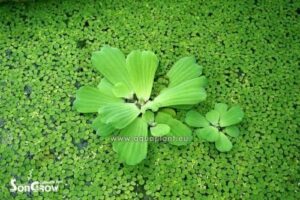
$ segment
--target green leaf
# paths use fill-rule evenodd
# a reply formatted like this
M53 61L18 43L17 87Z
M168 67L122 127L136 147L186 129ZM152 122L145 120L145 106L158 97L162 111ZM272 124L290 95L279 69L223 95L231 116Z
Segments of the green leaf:
M126 66L129 73L130 78L132 85L134 91L139 100L144 101L144 102L148 100L151 94L154 78L155 74L158 64L158 59L154 53L150 51L141 51L135 50L137 51L132 51L127 57L126 62Z
M172 106L172 108L176 109L185 110L189 110L195 105L175 105L177 106Z
M171 88L167 88L160 93L154 100L149 107L151 108L154 107L164 107L178 105L191 105L196 104L204 100L205 100L206 96L207 96L205 91L203 87L202 88L203 79L205 79L205 77L201 77L190 80L189 80L181 84Z
M185 145L186 145L191 142L192 138L192 133L191 129L180 121L176 119L173 118L168 114L161 112L159 112L156 117L155 121L160 124L167 124L170 128L170 133L166 135L166 136L170 138L170 144L178 146Z
M158 112L156 116L155 121L157 123L167 124L169 121L173 119L174 118L170 115L166 113L162 112Z
M242 121L244 114L240 106L234 106L231 108L221 116L220 121L220 126L224 127L226 126L230 126L236 124L237 124Z
M218 111L214 110L211 111L206 114L206 118L210 123L214 125L218 125L220 117L220 115Z
M115 152L117 152L119 159L129 165L135 165L139 163L144 159L146 158L147 154L147 144L146 137L148 137L148 130L147 123L143 120L140 118L136 118L131 124L121 131L119 136L115 138L115 140L113 143L113 148Z
M148 123L153 123L154 121L154 113L148 110L142 115L142 119Z
M112 89L113 91L114 86L106 79L104 78L103 77L97 87L100 91L108 96L115 97L115 94L114 96Z
M151 134L154 136L159 137L166 135L170 132L170 127L168 125L164 124L158 124L154 127L151 127L150 130L151 130Z
M114 85L120 82L124 84L129 88L131 88L131 84L129 80L129 76L128 72L126 68L126 62L124 54L119 50L119 49L107 46L103 46L100 51L97 51L92 54L92 59L91 57L93 67L99 71L106 79Z
M209 122L206 120L204 116L203 116L198 112L194 110L189 111L186 115L185 122L189 125L193 127L205 127L209 126Z
M95 130L96 130L97 134L103 137L106 137L110 135L115 131L114 127L109 124L106 124L102 122L101 116L99 116L93 121L92 126Z
M99 108L109 103L111 103L122 102L123 100L119 98L110 96L102 92L97 88L96 88L89 86L84 86L77 90L76 94L76 98L74 102L74 108L79 112L83 113L98 112Z
M131 103L113 103L105 106L99 109L99 114L101 115L103 123L110 124L114 127L118 129L121 129L127 126L137 118L140 113L140 112L136 105Z
M220 116L226 113L227 109L228 109L228 105L223 103L216 103L215 105L215 109L214 110L218 111L220 115Z
M240 132L238 127L234 125L232 126L226 127L225 130L225 134L226 132L229 136L234 137L238 137Z
M197 129L195 133L196 133L197 136L201 138L210 142L214 142L218 140L220 136L220 134L217 128L216 128L212 126L208 126L208 127Z
M176 117L176 111L174 109L168 108L164 108L160 110L160 111L170 115L173 117Z
M215 145L218 151L219 150L221 152L227 152L231 150L232 148L232 144L230 140L229 140L227 136L226 136L221 132L220 131L220 136L218 140L215 143Z
M177 61L167 74L168 79L169 77L170 84L169 82L169 87L173 87L178 85L188 80L194 79L195 78L201 75L202 71L202 67L197 64L196 65L196 61L194 57L184 57Z
M117 97L121 97L126 98L128 99L133 97L133 94L131 90L124 84L120 82L116 84L115 85L113 88L113 94Z

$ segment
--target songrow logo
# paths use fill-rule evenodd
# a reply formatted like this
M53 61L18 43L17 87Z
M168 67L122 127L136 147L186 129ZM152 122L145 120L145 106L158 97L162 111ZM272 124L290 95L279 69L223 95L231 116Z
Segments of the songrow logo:
M12 178L10 182L11 187L10 191L13 192L57 192L59 189L59 183L61 183L61 181L45 181L39 182L41 181L35 181L29 184L16 184L16 179Z

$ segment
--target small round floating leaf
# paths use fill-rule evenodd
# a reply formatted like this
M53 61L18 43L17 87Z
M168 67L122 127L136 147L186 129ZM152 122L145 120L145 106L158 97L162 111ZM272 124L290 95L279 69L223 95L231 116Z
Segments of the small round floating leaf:
M169 87L173 87L182 83L188 80L190 80L197 77L201 75L202 71L202 67L197 64L196 65L196 61L194 57L184 57L177 61L167 74L168 79L169 77L170 82Z
M210 111L205 115L207 116L205 116L208 121L212 124L214 125L218 125L220 117L220 115L218 111L214 110Z
M74 106L78 112L87 113L94 112L98 112L99 108L109 103L111 103L122 102L123 100L119 98L110 96L102 92L97 88L96 88L89 86L82 86L76 93L76 98L74 102Z
M218 140L219 138L220 133L219 133L218 129L212 126L207 126L209 127L201 128L196 130L196 135L201 138L210 142L214 142Z
M126 67L128 71L131 83L134 91L138 98L139 99L143 101L147 101L149 98L151 94L154 78L155 74L158 64L158 59L154 53L150 51L143 51L135 50L137 51L133 51L127 56L126 63Z
M166 135L170 132L170 127L168 125L164 124L157 124L155 127L151 127L150 130L151 130L151 134L156 137L160 137Z
M232 144L228 137L226 136L221 132L220 131L220 136L218 140L215 143L215 145L218 151L223 152L227 152L231 150L232 148Z
M147 152L147 143L146 138L148 135L148 131L147 124L144 120L140 118L136 118L132 123L121 131L119 136L116 137L114 142L113 143L113 147L114 151L118 154L119 158L127 164L130 165L135 165L139 163L144 159L146 158Z
M224 103L216 103L215 106L214 110L218 111L220 115L220 116L224 114L227 110L228 109L228 105Z
M232 126L226 127L225 130L225 134L226 132L229 136L234 137L238 137L240 132L238 127L234 125Z
M193 127L205 127L209 126L209 124L208 120L198 112L194 110L189 111L186 115L185 122L189 125Z
M109 124L106 124L102 122L101 117L102 116L99 116L93 121L92 126L95 130L96 130L97 134L103 137L106 137L112 134L115 130L115 128Z
M95 51L97 52L92 53L92 58L91 58L93 66L108 80L113 84L120 82L124 83L128 88L131 88L131 84L129 80L129 76L128 72L126 68L126 62L124 54L119 50L119 49L107 46L103 46L100 51Z
M234 106L231 108L221 116L220 121L220 126L224 127L226 126L230 126L238 123L242 121L244 114L240 106Z
M99 109L99 113L102 118L101 118L103 123L110 124L114 127L118 129L121 129L127 126L136 119L140 112L136 105L131 103L113 103L105 106Z

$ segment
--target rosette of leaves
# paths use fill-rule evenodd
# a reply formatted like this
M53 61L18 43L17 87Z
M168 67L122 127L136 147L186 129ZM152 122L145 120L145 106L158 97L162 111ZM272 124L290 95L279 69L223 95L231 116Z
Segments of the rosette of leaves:
M146 158L148 145L147 138L150 134L155 137L192 137L191 129L183 123L176 119L176 112L168 107L188 106L196 104L206 99L206 93L204 87L207 81L205 77L201 76L202 72L202 67L197 64L194 57L185 57L176 62L166 75L169 81L167 88L163 89L155 98L151 98L151 93L155 75L159 62L157 57L153 52L136 50L132 52L126 57L119 49L105 46L100 50L92 54L92 66L104 76L97 87L83 86L77 91L74 106L78 112L85 113L98 113L97 118L93 121L92 125L99 135L105 137L114 136L113 148L118 154L120 159L130 165L134 165ZM186 145L190 140L173 140L169 143L176 145Z
M244 114L240 106L234 106L228 109L228 105L223 103L216 103L213 110L209 111L205 116L202 115L198 112L194 110L189 111L186 115L185 122L190 126L198 128L195 132L197 136L205 140L211 142L215 142L216 149L222 152L226 152L232 150L232 144L228 136L234 137L238 137L240 132L237 124L241 122L243 118Z

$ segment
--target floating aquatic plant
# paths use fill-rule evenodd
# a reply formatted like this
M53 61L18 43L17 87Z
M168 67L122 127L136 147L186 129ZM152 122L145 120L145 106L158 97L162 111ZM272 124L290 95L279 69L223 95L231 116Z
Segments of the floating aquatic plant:
M118 137L113 143L113 148L118 154L121 160L130 165L134 165L142 161L147 156L147 139L150 133L155 137L173 137L170 143L174 145L183 145L187 144L192 136L190 128L183 123L176 119L176 112L172 109L167 107L187 106L197 104L206 99L206 93L204 88L207 82L206 78L202 75L202 67L197 64L194 57L185 57L176 62L166 75L169 81L167 88L163 89L155 98L151 98L151 94L156 70L159 63L157 56L152 51L141 51L137 50L133 51L126 57L119 49L106 46L99 51L92 53L92 65L96 69L104 76L97 87L83 86L77 91L74 105L77 110L82 113L89 113L98 112L98 117L93 121L92 125L99 135L105 137L118 135ZM184 137L188 140L178 139Z
M239 129L236 125L242 121L244 114L240 106L234 106L229 109L227 104L221 103L216 103L214 109L208 112L205 117L196 111L192 110L187 113L185 121L189 126L200 128L196 130L196 135L205 140L210 142L214 142L217 149L221 152L226 152L232 150L232 144L226 134L232 137L237 137L239 134Z

